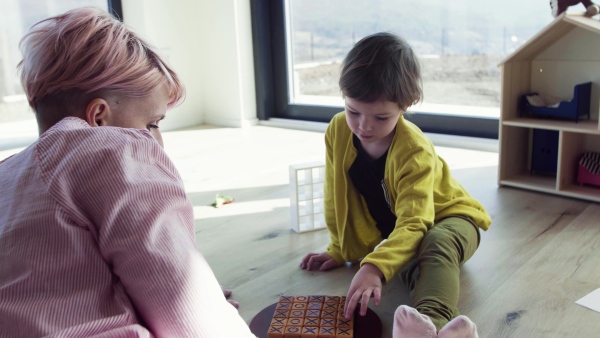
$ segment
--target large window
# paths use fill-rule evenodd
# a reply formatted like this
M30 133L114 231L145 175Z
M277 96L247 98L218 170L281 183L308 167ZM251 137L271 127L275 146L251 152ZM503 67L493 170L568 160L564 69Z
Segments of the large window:
M16 146L21 146L29 142L37 137L37 127L33 113L29 107L15 68L21 59L21 55L17 45L21 38L33 24L45 18L59 14L74 8L86 6L93 6L107 10L121 17L121 10L120 1L93 0L3 0L0 24L0 150Z
M402 0L270 0L253 3L256 66L259 78L257 82L259 109L263 119L274 117L320 121L328 121L334 113L342 110L343 103L337 83L341 60L358 40L370 34L381 31L393 32L406 38L420 57L423 71L424 89L424 103L410 108L416 113L408 117L426 131L492 138L497 138L500 95L500 73L497 65L506 57L553 20L548 2L508 0L499 5L491 5L485 1L467 0L438 1ZM274 94L265 93L270 89Z

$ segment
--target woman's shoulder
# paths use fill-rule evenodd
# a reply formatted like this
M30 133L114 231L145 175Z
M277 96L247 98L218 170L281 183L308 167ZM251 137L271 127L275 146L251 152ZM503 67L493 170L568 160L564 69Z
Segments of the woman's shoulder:
M164 152L158 143L153 138L150 133L135 129L103 126L99 127L91 127L81 119L68 118L63 120L42 135L38 141L37 156L43 166L49 170L63 166L67 168L71 168L87 166L92 163L101 163L111 162L115 163L136 160L140 161L149 160L158 155L159 156Z
M73 117L67 117L59 122L40 137L40 143L55 151L86 150L91 152L103 149L114 149L116 152L125 147L129 147L133 144L137 144L149 146L159 146L148 131L130 128L112 127L108 126L96 127L91 127L84 120Z

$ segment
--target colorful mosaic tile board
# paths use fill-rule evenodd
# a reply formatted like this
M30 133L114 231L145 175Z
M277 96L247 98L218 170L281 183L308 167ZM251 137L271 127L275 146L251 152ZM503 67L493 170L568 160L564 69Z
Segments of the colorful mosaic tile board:
M252 321L250 325L252 332L260 338L373 338L380 338L382 329L380 318L369 308L366 316L360 316L357 309L353 318L347 319L343 316L345 301L345 297L337 296L313 295L315 296L281 296L278 302L262 310Z

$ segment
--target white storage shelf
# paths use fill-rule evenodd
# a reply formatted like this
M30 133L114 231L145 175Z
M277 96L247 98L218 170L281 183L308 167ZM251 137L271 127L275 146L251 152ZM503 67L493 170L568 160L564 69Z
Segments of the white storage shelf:
M289 165L290 205L291 226L294 231L298 233L322 229L326 228L324 213L324 193L325 165L321 162L314 162L310 163Z
M600 152L599 102L600 98L600 21L576 14L563 14L556 19L501 63L502 73L502 89L500 127L500 151L498 184L600 202L600 188L593 186L580 186L577 182L577 168L579 159L583 153L589 151ZM523 95L535 92L558 97L565 100L572 99L574 85L592 81L592 89L590 107L590 119L575 121L526 117L521 117L519 101ZM557 169L555 175L532 173L532 129L553 130L558 132L558 142Z

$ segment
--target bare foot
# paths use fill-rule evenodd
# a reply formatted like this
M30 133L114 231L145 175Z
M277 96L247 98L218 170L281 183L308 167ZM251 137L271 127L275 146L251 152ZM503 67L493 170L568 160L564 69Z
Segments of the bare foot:
M477 330L476 326L467 316L462 315L455 318L444 326L439 332L438 337L441 338L478 338Z
M436 329L430 318L428 316L420 314L416 309L405 305L402 305L397 308L394 317L393 338L436 338Z
M237 309L239 309L239 303L237 301L230 299L228 299L227 302L228 302Z

